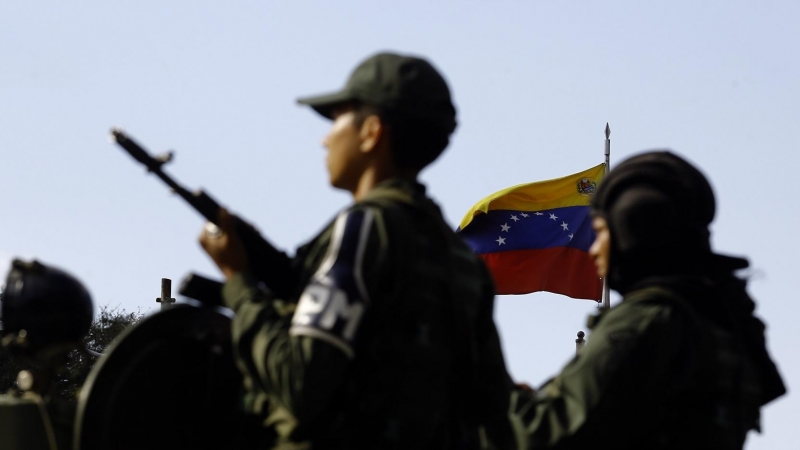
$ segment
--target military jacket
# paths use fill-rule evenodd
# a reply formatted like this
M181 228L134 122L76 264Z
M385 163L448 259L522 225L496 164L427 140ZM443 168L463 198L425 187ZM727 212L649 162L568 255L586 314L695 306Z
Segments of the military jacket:
M310 243L300 248L291 263L296 287L295 298L275 299L246 273L228 280L223 292L226 304L234 310L233 335L237 363L246 377L248 409L262 415L265 425L276 429L279 448L407 448L421 449L474 448L492 439L498 447L508 447L510 436L507 419L510 384L493 319L493 290L490 278L481 262L445 223L437 206L426 197L423 185L395 178L378 186L363 200L346 209Z
M527 449L546 448L683 449L741 449L748 430L758 426L759 389L751 361L747 360L737 336L698 316L690 305L692 299L663 287L651 287L626 294L622 303L590 320L593 331L580 353L534 395L520 392L514 394L512 409L515 427Z

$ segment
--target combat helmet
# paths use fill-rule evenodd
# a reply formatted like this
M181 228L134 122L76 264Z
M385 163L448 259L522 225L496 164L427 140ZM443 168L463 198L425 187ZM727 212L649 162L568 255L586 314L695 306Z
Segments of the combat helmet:
M53 345L73 343L79 343L89 330L93 319L93 303L89 292L76 278L61 270L35 261L28 262L15 259L7 276L0 306L0 316L2 320L2 343L15 347L19 350L28 353L34 353Z

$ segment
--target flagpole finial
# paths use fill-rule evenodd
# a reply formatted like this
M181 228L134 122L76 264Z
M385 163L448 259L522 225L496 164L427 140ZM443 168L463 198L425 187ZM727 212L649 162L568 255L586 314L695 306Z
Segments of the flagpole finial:
M610 133L611 131L608 123L607 122L605 129L605 133L606 139L609 139L610 137Z

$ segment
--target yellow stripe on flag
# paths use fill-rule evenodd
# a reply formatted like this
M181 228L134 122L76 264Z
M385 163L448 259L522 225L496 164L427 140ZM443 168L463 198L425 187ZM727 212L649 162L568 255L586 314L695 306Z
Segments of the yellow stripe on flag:
M469 210L460 223L460 229L466 228L476 215L493 210L536 211L573 206L586 206L590 204L591 193L581 192L594 183L595 188L602 179L605 172L605 164L601 164L582 172L555 179L517 185L496 192L479 201Z

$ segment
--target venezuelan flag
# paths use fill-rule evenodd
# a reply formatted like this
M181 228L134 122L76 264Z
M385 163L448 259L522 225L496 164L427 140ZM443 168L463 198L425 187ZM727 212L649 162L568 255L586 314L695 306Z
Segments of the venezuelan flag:
M457 231L489 267L494 279L497 294L523 294L540 291L557 293L576 298L600 300L602 292L602 279L598 278L595 267L587 251L595 238L589 213L590 200L605 172L605 165L601 164L582 172L556 179L513 186L491 194L474 205L463 218Z

